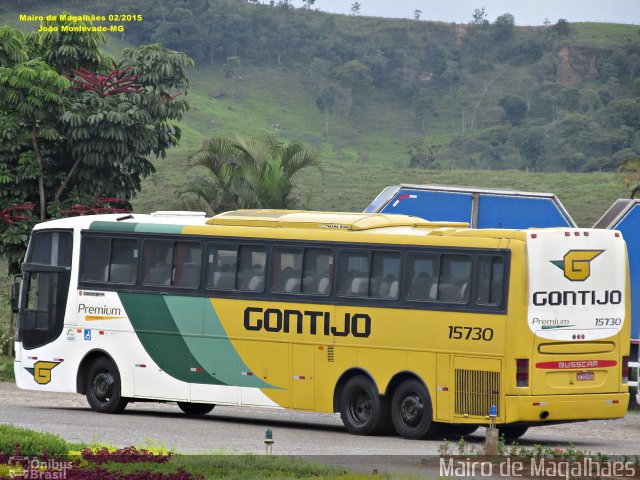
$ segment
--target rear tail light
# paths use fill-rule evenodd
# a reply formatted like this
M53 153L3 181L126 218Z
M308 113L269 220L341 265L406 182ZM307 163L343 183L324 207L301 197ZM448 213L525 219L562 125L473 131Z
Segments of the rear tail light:
M521 387L529 387L529 359L516 359L516 386Z
M621 371L622 381L623 385L628 383L629 375L629 356L623 356L622 359L622 367Z

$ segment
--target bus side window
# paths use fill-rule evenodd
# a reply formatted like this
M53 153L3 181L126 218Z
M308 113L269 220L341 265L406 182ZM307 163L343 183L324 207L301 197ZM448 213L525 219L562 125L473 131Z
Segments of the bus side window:
M111 248L111 258L109 266L109 277L108 281L113 283L134 284L136 281L138 266L138 242L134 239L116 239L112 239Z
M445 302L467 302L469 297L469 285L471 274L471 261L469 256L465 255L442 255L440 274L438 289L438 300Z
M176 242L174 249L173 270L173 285L178 287L193 288L198 288L200 285L200 277L202 253L200 244L193 242Z
M303 252L302 248L280 248L276 247L273 251L272 258L272 278L271 291L281 293L300 293L302 286L302 274Z
M333 269L333 258L332 251L327 249L306 248L304 254L302 278L302 293L313 295L329 295L331 291L331 284Z
M266 254L265 246L244 245L239 247L238 280L238 290L256 291L260 292L264 290L265 278Z
M367 297L369 289L370 263L370 254L362 252L343 252L340 256L338 294L342 296L348 296Z
M476 278L476 303L482 305L498 305L502 304L503 289L504 281L504 259L501 257L482 256L478 258Z
M93 238L89 237L82 240L82 269L80 273L80 280L92 282L106 282L108 278L109 268L110 242L112 241L108 238Z
M144 244L144 275L143 279L145 284L156 285L171 285L173 250L173 243L168 241L163 241L147 240Z
M439 271L439 255L422 255L412 254L408 256L407 276L408 274L407 297L410 300L427 301L435 301L437 297L437 286Z
M397 299L399 295L399 283L401 264L400 254L396 253L378 252L374 252L372 258L371 278L370 283L369 296L374 298L391 299Z
M238 258L237 247L233 246L222 246L209 244L207 252L207 288L218 290L232 290L236 288L236 277Z

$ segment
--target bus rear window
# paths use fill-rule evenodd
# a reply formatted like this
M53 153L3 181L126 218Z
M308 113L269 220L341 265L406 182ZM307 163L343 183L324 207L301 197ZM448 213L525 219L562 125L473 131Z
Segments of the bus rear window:
M478 259L476 279L476 300L477 304L488 305L501 305L504 287L504 260L502 257L490 256L483 256Z

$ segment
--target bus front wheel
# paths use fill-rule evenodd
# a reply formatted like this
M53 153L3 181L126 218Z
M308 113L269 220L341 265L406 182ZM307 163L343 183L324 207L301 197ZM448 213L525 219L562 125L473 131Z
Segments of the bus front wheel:
M196 403L182 402L177 402L178 407L188 416L199 416L204 415L210 412L215 408L215 404Z
M362 375L358 375L348 380L343 389L340 396L340 410L341 418L345 426L350 433L360 435L371 435L385 433L389 425L389 414L388 403L384 397L380 397L375 387L368 377Z
M105 357L100 357L93 361L90 366L88 371L86 389L86 397L89 404L93 410L102 413L121 413L127 405L128 401L121 397L121 385L119 372L115 364L109 359Z
M394 392L391 407L391 416L396 431L401 437L409 439L422 439L426 437L432 425L432 409L430 397L427 389L420 381L413 380L406 380L400 384Z

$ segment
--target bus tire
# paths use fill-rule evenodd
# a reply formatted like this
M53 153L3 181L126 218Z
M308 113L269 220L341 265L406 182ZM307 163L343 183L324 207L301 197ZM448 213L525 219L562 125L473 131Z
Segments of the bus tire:
M119 372L113 361L105 357L99 357L90 364L87 377L87 382L85 391L87 400L93 410L102 413L121 413L126 407L128 400L121 397L121 384Z
M425 386L418 380L413 379L403 381L396 389L393 395L391 407L391 415L396 431L401 437L409 439L423 439L428 435L433 423L432 420L432 407L429 393Z
M504 437L505 440L515 440L523 436L528 430L530 426L522 425L505 425L503 426L496 426L499 432L499 436Z
M385 398L380 396L377 390L369 378L363 375L359 375L348 380L341 392L339 405L341 418L345 427L350 433L358 435L372 435L385 433L389 425L389 412L388 403Z
M205 415L214 410L215 404L198 403L182 402L177 402L178 407L188 416L200 416Z

